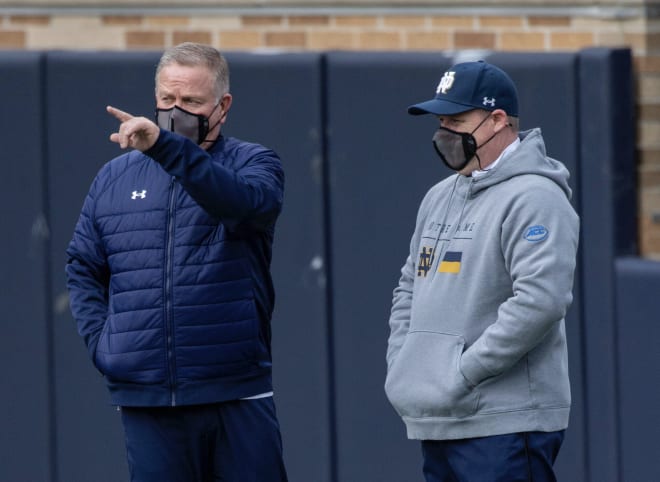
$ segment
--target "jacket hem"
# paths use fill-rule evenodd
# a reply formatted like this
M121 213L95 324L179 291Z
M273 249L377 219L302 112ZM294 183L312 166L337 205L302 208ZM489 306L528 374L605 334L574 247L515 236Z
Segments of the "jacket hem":
M271 373L266 373L238 380L234 378L230 380L201 380L181 382L173 389L167 386L154 386L124 383L108 381L108 388L110 392L112 405L134 407L180 406L208 404L235 400L271 391L273 391Z

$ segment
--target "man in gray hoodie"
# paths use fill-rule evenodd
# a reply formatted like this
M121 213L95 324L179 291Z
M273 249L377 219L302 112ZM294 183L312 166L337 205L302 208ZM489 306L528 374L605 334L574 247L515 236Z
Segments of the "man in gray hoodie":
M407 259L393 297L387 355L388 370L385 388L388 398L406 425L408 438L421 440L426 482L479 482L556 481L552 467L569 421L570 393L564 316L571 303L580 221L570 203L569 173L562 163L547 156L540 129L518 132L518 101L515 85L504 71L484 61L456 64L443 74L433 99L408 107L411 115L434 114L440 122L432 143L443 162L457 173L432 186L420 205Z

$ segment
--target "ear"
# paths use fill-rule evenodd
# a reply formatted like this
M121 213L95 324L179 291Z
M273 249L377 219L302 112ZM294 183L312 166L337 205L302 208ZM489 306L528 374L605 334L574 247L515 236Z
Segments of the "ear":
M222 116L220 122L222 124L224 124L227 118L227 115L232 103L233 98L231 94L229 93L225 93L227 94L224 94L220 101L221 106L222 110Z
M492 117L495 124L494 128L497 133L502 129L503 129L509 126L509 122L507 113L501 109L497 109L492 112Z

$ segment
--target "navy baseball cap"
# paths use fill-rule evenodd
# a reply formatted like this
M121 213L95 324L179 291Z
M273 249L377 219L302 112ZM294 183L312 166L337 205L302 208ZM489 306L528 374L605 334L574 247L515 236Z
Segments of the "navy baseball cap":
M437 87L435 98L427 101L412 105L408 109L408 113L412 115L432 114L439 115L450 115L457 114L474 109L481 109L491 111L502 108L509 116L518 117L518 101L516 88L512 80L504 71L493 65L481 60L482 61L460 63L453 66L443 75Z

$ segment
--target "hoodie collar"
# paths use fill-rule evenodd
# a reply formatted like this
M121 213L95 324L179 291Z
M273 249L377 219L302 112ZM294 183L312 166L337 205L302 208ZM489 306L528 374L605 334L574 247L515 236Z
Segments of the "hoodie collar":
M485 174L492 169L505 157L516 150L520 145L521 142L519 138L516 138L512 143L507 146L496 160L481 170L477 169L470 174L476 179Z

